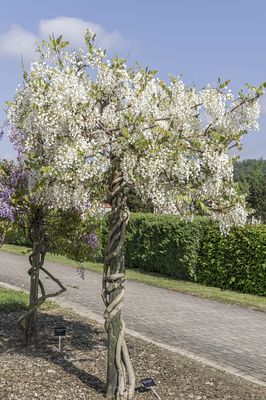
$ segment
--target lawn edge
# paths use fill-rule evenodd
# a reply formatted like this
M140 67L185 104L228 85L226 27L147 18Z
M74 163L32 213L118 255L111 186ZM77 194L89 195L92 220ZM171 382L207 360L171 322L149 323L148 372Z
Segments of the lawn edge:
M127 280L148 285L151 286L184 294L189 295L206 300L215 301L219 303L238 306L244 308L265 313L266 311L266 305L258 305L246 304L240 300L234 299L222 298L218 298L214 295L203 294L185 289L164 287L163 285L155 282L148 282L139 278L134 278L127 276ZM68 267L74 268L78 268L78 264L74 265L75 261L71 260L69 263L64 261L54 260L53 255L46 255L46 260L52 263L59 264ZM18 250L7 250L4 248L0 248L0 252L2 252L19 256L27 256L21 252L20 254ZM86 265L85 270L95 273L100 274L102 273L96 269L87 265ZM169 278L158 275L156 275L156 278L164 280L174 281L174 279ZM199 284L203 287L209 287L214 289L218 291L222 290L217 287L207 286L208 285ZM237 295L245 295L244 293L240 293L233 291L228 291ZM260 299L260 296L249 294L245 294L256 297ZM143 274L147 276L151 276L153 275L144 272ZM142 274L140 271L132 270L138 273ZM15 245L11 245L18 248L21 246ZM94 263L99 265L102 263ZM22 246L23 248L26 246Z

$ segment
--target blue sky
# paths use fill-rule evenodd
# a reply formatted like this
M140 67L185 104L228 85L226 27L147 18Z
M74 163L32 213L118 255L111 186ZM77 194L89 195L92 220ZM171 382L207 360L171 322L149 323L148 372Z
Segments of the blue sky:
M79 45L82 30L87 26L93 28L98 34L100 44L123 56L127 56L130 64L137 61L144 65L158 70L161 78L167 78L169 72L174 75L182 74L185 82L202 86L209 82L215 82L218 77L232 80L232 90L236 91L247 82L257 84L266 81L266 0L260 0L136 0L132 1L122 0L74 0L45 0L10 0L1 4L0 25L0 108L4 109L4 102L13 98L17 85L22 81L21 66L21 52L27 66L33 56L35 41L46 37L50 33L62 33L75 45ZM260 120L261 129L259 133L251 133L244 140L241 158L266 158L266 95L262 100L262 114ZM11 146L6 138L0 144L0 157L15 157ZM5 117L4 111L0 111L1 123Z

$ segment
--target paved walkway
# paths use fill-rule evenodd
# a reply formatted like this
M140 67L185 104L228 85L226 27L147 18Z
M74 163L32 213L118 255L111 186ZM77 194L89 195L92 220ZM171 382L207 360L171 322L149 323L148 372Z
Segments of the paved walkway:
M150 286L134 282L127 282L126 304L124 310L124 317L127 327L153 340L169 346L183 350L183 354L187 352L219 365L232 372L250 379L254 378L266 384L266 313L231 305L225 304ZM84 281L80 278L75 269L57 264L46 263L46 268L62 279L68 291L60 296L60 303L71 305L76 309L84 310L84 306L97 315L101 316L103 312L103 304L100 296L101 290L101 278L99 274L86 271ZM27 258L0 252L0 281L29 289L29 278L26 272L28 268ZM44 280L47 289L52 289L52 282L48 279Z

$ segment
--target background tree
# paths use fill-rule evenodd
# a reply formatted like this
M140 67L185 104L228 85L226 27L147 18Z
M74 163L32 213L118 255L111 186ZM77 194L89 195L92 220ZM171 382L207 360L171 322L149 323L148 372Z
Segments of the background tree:
M249 129L257 129L259 112L258 98L263 92L263 87L249 87L246 94L242 92L235 98L227 87L228 82L209 85L200 90L186 86L180 77L172 77L168 84L156 76L156 72L141 67L129 68L124 60L117 57L107 60L103 51L94 46L95 35L88 31L85 35L87 52L78 51L68 52L62 38L50 38L50 42L40 49L40 59L33 64L22 89L18 91L8 111L10 121L23 135L26 162L32 172L32 188L44 204L68 205L78 198L83 205L87 204L92 213L100 204L108 202L111 206L108 241L105 252L102 295L106 308L104 315L108 341L107 398L132 399L134 395L135 379L124 336L125 328L121 315L124 298L125 269L123 252L126 228L130 215L127 198L127 188L133 188L144 202L151 202L156 211L181 215L186 218L191 218L197 209L220 221L222 230L227 231L232 223L243 224L247 216L243 196L239 195L233 181L233 161L227 150L238 145L242 136ZM21 137L17 135L14 139L19 141Z
M234 169L234 177L239 186L240 192L247 195L246 199L248 207L252 208L251 216L253 216L257 219L266 224L266 160L253 160L244 160L235 164Z

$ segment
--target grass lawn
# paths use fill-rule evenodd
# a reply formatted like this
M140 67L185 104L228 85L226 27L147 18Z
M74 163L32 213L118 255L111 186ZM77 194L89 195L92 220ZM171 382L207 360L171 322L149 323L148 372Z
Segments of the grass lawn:
M266 311L266 297L247 294L226 290L222 290L218 288L203 285L197 283L178 280L157 275L158 274L148 274L139 270L127 269L127 279L143 283L162 288L173 290L180 292L194 295L200 297L237 305L248 307L263 311ZM62 256L53 255L48 253L46 257L46 261L68 265L76 268L79 265L74 261ZM20 246L5 244L0 250L6 252L19 255L27 254L28 248ZM93 272L102 273L102 264L98 263L86 262L81 265L86 269Z
M7 312L20 311L27 310L28 306L28 294L22 291L16 291L9 289L4 288L0 286L0 312ZM59 306L53 302L49 301L46 301L40 308L40 309L45 310L51 310L57 308L59 308Z

